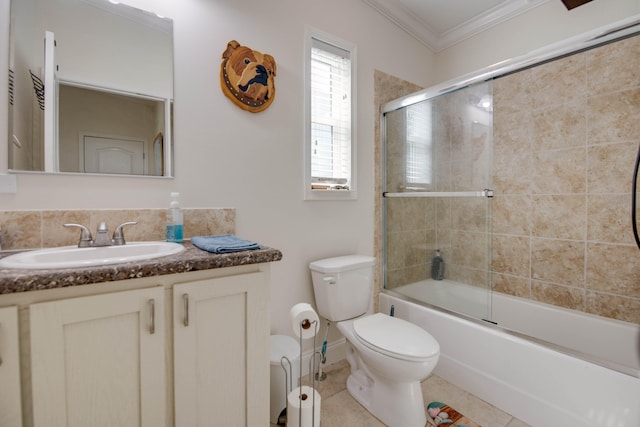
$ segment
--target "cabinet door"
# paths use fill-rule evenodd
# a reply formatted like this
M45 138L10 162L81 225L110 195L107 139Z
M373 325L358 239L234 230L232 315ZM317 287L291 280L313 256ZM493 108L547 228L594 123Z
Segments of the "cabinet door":
M18 325L17 308L13 306L12 307L0 308L0 426L7 427L18 427L22 425L21 399L19 354Z
M269 315L268 311L269 295L266 273L260 272L194 282L174 286L174 337L175 411L176 427L232 426L236 427L268 425L269 415Z
M68 299L30 305L31 337L31 359L34 426L39 427L95 427L164 426L166 417L165 349L164 326L164 290L160 287Z

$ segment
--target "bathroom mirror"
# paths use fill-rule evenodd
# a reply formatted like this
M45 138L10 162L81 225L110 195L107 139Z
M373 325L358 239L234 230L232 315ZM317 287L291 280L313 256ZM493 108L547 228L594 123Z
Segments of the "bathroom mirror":
M173 32L172 20L130 6L107 0L11 0L9 141L9 169L16 171L31 171L159 176L172 176Z

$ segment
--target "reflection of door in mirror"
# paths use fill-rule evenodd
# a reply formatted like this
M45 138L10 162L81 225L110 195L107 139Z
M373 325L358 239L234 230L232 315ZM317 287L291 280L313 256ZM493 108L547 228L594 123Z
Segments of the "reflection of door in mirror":
M29 170L53 172L79 172L79 132L96 134L125 136L147 140L146 152L151 153L154 138L160 131L163 135L164 175L171 176L172 121L170 115L173 96L173 25L171 20L125 5L105 0L11 0L10 73L14 91L9 112L11 140L20 142L9 145L9 168L13 170ZM47 86L66 91L52 102L54 123L45 129L44 122L49 110L43 112L36 96L36 85L30 74L44 82L55 72L55 82ZM55 38L54 52L47 57L55 59L54 67L45 67L44 32L49 31ZM118 95L130 97L124 109L104 100ZM68 105L69 99L80 99L77 95L82 90L95 93L86 96L84 106ZM147 156L144 169L148 175L158 175L153 157ZM75 124L69 125L60 121L73 115ZM133 132L132 126L135 121L144 125ZM55 156L55 161L50 163L42 160ZM69 126L74 127L74 135L69 134ZM132 113L135 103L140 108ZM89 118L88 111L96 113Z
M100 91L88 88L60 84L58 92L59 96L58 138L59 142L61 172L83 172L102 173L95 170L83 169L84 160L80 154L86 141L83 135L106 136L111 140L143 141L140 152L148 153L153 151L151 145L156 135L164 129L164 103L161 101ZM156 161L149 156L140 157L141 167L133 172L117 172L113 170L105 170L104 173L116 173L156 175Z
M123 138L116 138L100 137L88 135L83 135L81 147L81 160L80 171L88 173L122 174L135 175L141 175L146 174L145 155L145 149L146 142L142 141Z

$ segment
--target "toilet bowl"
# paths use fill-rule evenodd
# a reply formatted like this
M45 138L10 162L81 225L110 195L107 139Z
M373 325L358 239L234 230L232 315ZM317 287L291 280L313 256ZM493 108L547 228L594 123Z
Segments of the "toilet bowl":
M347 338L347 359L351 368L351 374L347 381L347 388L350 394L371 413L390 427L423 427L426 422L426 417L421 386L420 382L426 378L436 366L439 356L439 346L436 340L424 330L415 325L400 319L378 313L336 323L337 329Z
M349 393L372 414L390 427L423 427L427 421L420 382L432 372L439 358L439 344L432 336L418 326L406 321L380 313L368 314L373 288L373 269L375 258L357 255L351 255L315 261L310 264L317 307L319 314L335 324L347 340L347 359L352 370L346 384Z

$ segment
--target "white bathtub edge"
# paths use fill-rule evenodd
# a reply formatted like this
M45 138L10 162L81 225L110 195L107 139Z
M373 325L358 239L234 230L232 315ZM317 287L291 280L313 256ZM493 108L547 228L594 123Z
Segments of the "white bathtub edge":
M454 385L476 396L520 420L524 420L533 426L549 425L550 419L553 419L553 425L584 425L583 421L561 409L522 390L512 386L497 378L484 373L445 355L441 355L439 362L434 373ZM540 414L545 414L541 418Z
M577 359L516 337L472 323L454 316L429 309L385 294L380 294L380 310L386 312L394 303L396 316L419 325L437 339L441 346L441 358L435 370L437 375L517 418L534 426L563 425L633 427L640 425L640 379Z

